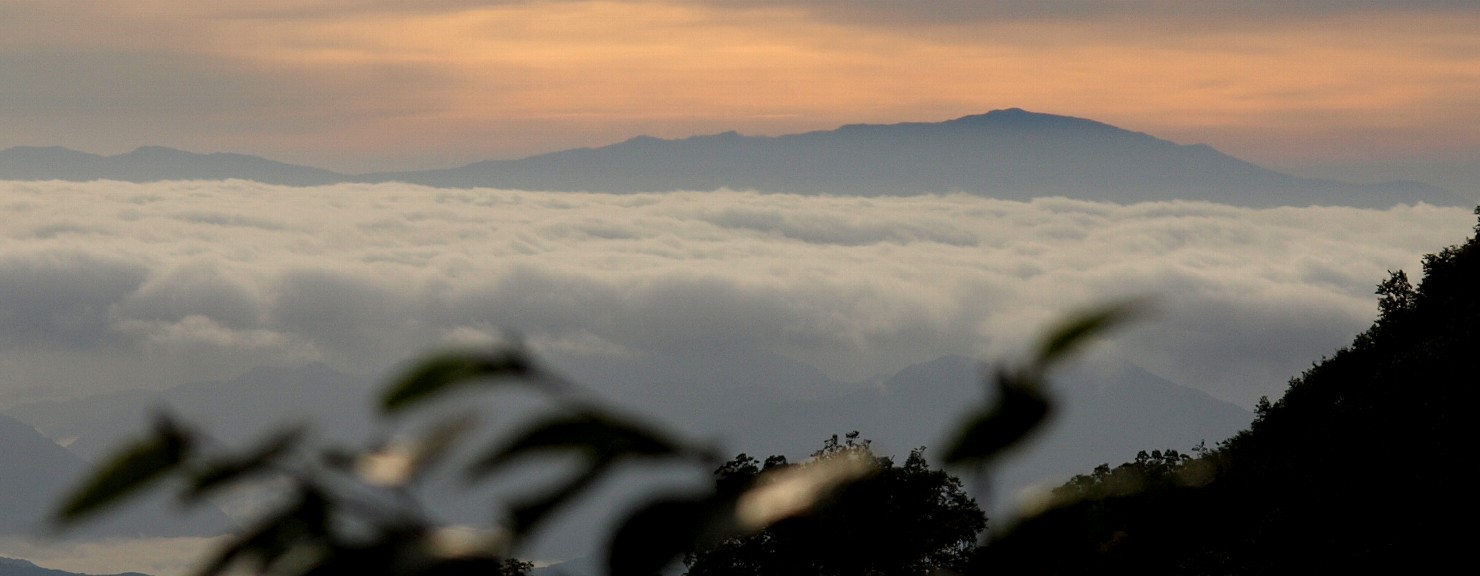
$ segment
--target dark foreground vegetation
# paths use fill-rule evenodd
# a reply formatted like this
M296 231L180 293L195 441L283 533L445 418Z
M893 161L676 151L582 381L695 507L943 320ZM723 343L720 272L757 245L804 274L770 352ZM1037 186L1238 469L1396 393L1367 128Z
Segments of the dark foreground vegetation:
M1480 239L1426 256L1423 281L1415 288L1401 270L1379 285L1380 317L1352 343L1293 380L1282 399L1260 402L1250 429L1212 447L1150 451L1114 468L1105 465L1058 488L1051 506L1015 526L995 528L987 545L977 546L986 520L955 476L928 466L922 449L911 453L901 466L873 454L857 434L831 439L805 463L791 464L776 456L760 462L743 454L724 463L711 450L610 410L535 364L517 348L435 357L420 363L387 390L381 400L386 418L404 418L437 397L474 389L530 388L547 396L549 410L524 427L483 446L464 417L448 417L393 442L355 449L310 447L298 431L286 431L245 450L223 450L183 424L161 417L155 432L118 455L66 501L58 517L66 524L82 519L162 479L174 479L186 503L267 476L285 484L289 496L205 562L206 574L235 566L272 574L525 574L532 565L509 557L554 514L622 464L660 461L715 470L714 486L697 492L654 494L610 536L607 568L613 575L650 575L683 559L693 576L920 576L939 571L990 574L1221 574L1421 572L1463 565L1473 531L1466 524L1471 498L1459 485L1475 431L1470 409L1480 359ZM986 471L997 456L1037 427L1053 407L1043 388L1047 371L1080 343L1123 318L1131 308L1119 305L1085 313L1053 330L1024 365L999 371L988 383L996 394L964 420L942 454L944 464L971 475ZM416 505L412 489L432 470L453 470L476 482L490 481L550 454L578 462L567 477L540 487L493 519L504 531L459 530L438 526Z
M1292 380L1282 399L1259 401L1251 428L1194 456L1157 451L1112 469L1105 465L1062 486L1057 494L1067 504L1044 514L988 547L978 560L981 570L1009 567L1049 573L1083 573L1102 569L1171 574L1369 573L1378 568L1412 573L1464 565L1476 534L1465 513L1474 500L1460 484L1471 479L1463 463L1473 458L1476 435L1474 393L1480 371L1480 242L1475 238L1424 257L1424 280L1415 288L1401 270L1379 285L1379 318L1349 345Z
M771 456L762 463L742 453L715 471L716 491L721 494L739 494L789 476L809 473L808 467L860 465L865 475L839 488L812 512L782 518L759 530L733 536L691 552L686 559L689 576L752 576L791 574L826 576L905 574L928 574L939 571L959 572L965 569L988 520L957 478L928 465L922 448L912 451L902 465L896 465L891 458L876 456L855 430L841 441L834 435L804 463L791 464L782 456Z

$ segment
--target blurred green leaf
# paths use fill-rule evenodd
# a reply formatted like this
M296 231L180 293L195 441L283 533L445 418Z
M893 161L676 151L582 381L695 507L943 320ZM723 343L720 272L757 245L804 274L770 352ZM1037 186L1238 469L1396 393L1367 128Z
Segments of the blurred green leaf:
M316 490L304 487L292 504L264 518L253 527L213 554L194 576L213 576L227 572L238 560L252 563L252 574L268 574L270 566L292 552L315 548L327 551L329 530L328 525L330 503L325 496Z
M517 458L543 452L576 452L598 461L614 460L626 457L658 457L678 454L684 449L664 434L631 421L598 412L588 410L577 414L557 415L531 425L501 449L489 454L475 463L469 472L476 477Z
M984 463L1000 455L1009 447L1023 439L1043 422L1051 412L1051 403L1039 390L1038 382L1031 380L1025 381L1010 374L1000 374L997 378L999 397L995 404L969 417L948 445L943 457L947 464Z
M494 528L477 528L465 525L433 527L422 532L415 539L414 547L422 557L440 559L506 558L510 542L508 531Z
M554 511L580 494L596 482L610 466L610 460L599 460L589 464L586 468L561 485L533 498L517 503L511 508L510 515L512 530L516 539L529 534Z
M709 532L710 519L716 507L714 496L697 498L689 497L668 497L650 503L631 514L614 532L607 548L607 575L612 576L649 576L657 574L686 552L692 551Z
M129 445L115 455L66 499L56 515L56 521L63 525L73 523L120 501L170 473L183 463L192 445L192 437L166 416L160 416L152 436Z
M1141 300L1129 300L1098 307L1070 317L1052 329L1039 345L1036 356L1026 369L999 372L994 380L999 393L995 403L985 407L968 417L955 434L945 450L944 458L947 464L973 463L983 464L995 458L1039 427L1051 413L1052 404L1044 389L1043 377L1046 371L1095 336L1141 313L1145 306Z
M1050 331L1041 343L1032 368L1040 372L1057 362L1091 338L1141 313L1144 308L1143 302L1133 300L1102 306L1070 317Z
M462 436L472 429L476 419L472 414L465 414L460 417L449 418L435 425L419 438L395 441L380 450L357 455L349 467L364 481L373 485L387 487L400 486L414 482L421 477L447 454Z
M195 501L228 484L271 471L273 462L296 447L305 435L305 429L301 426L281 430L269 436L255 448L246 454L233 458L218 459L208 462L192 475L191 482L184 494L186 500Z
M500 448L475 461L468 471L470 477L476 479L520 458L542 454L574 454L583 458L583 469L569 481L537 497L514 506L511 514L515 535L526 534L552 512L584 491L615 463L625 458L644 457L651 458L681 454L685 449L666 435L635 422L590 408L585 408L575 413L551 416L530 425Z
M881 470L880 461L873 456L866 444L852 444L847 448L831 451L826 448L814 453L814 459L802 465L790 466L764 471L749 488L739 495L734 508L735 523L742 532L756 532L787 518L807 514L831 500L833 496L862 480L876 474Z
M382 411L394 412L475 379L501 377L523 377L534 373L533 364L523 351L514 347L486 353L451 353L433 357L416 365L387 390L381 399Z

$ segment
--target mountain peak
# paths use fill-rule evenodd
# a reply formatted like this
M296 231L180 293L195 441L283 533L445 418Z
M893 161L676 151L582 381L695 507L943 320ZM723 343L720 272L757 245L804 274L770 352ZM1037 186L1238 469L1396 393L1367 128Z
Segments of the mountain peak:
M129 155L143 155L147 154L160 155L177 155L192 154L178 149L163 146L153 145L147 145L141 146L126 154Z
M1029 130L1062 129L1097 130L1131 134L1135 133L1105 123L1078 117L1035 112L1015 107L1003 109L995 109L983 114L969 115L945 122L948 125L988 126L996 128Z
M1018 107L1010 107L1012 108L998 109L991 110L982 116L1032 116L1036 115L1043 116L1048 116L1045 114L1030 112Z

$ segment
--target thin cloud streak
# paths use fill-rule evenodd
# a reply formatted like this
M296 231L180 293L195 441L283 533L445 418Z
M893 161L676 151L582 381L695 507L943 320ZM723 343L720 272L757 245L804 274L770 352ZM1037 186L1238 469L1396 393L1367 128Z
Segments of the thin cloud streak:
M1246 405L1262 394L1277 394L1291 375L1350 340L1375 314L1373 286L1395 268L1415 271L1421 255L1463 239L1473 222L1468 210L1419 205L1379 211L1329 207L1256 210L1183 202L1119 205L1060 199L1011 202L964 196L870 198L769 195L732 191L621 195L435 189L401 185L344 185L298 189L233 181L157 183L0 183L0 224L6 247L0 254L0 311L11 318L0 337L0 380L9 403L51 395L222 379L257 365L290 365L315 360L358 373L377 372L443 343L488 342L516 331L555 364L664 357L712 358L725 349L779 354L819 366L835 379L858 380L950 353L992 358L1013 355L1047 323L1074 307L1124 296L1152 296L1160 312L1106 347L1171 379Z

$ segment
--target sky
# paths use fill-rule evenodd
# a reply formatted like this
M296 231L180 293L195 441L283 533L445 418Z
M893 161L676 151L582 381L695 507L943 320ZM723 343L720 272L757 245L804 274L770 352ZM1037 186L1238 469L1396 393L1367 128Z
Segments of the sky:
M1109 1L819 0L470 1L229 0L205 3L177 0L3 0L0 11L0 147L47 144L112 155L143 145L164 145L199 152L232 151L350 172L450 167L476 161L612 143L641 134L670 137L735 130L748 134L781 134L861 123L937 121L1008 107L1085 117L1184 143L1205 143L1260 165L1303 175L1362 181L1413 178L1480 198L1480 33L1480 5L1465 0L1254 2Z

